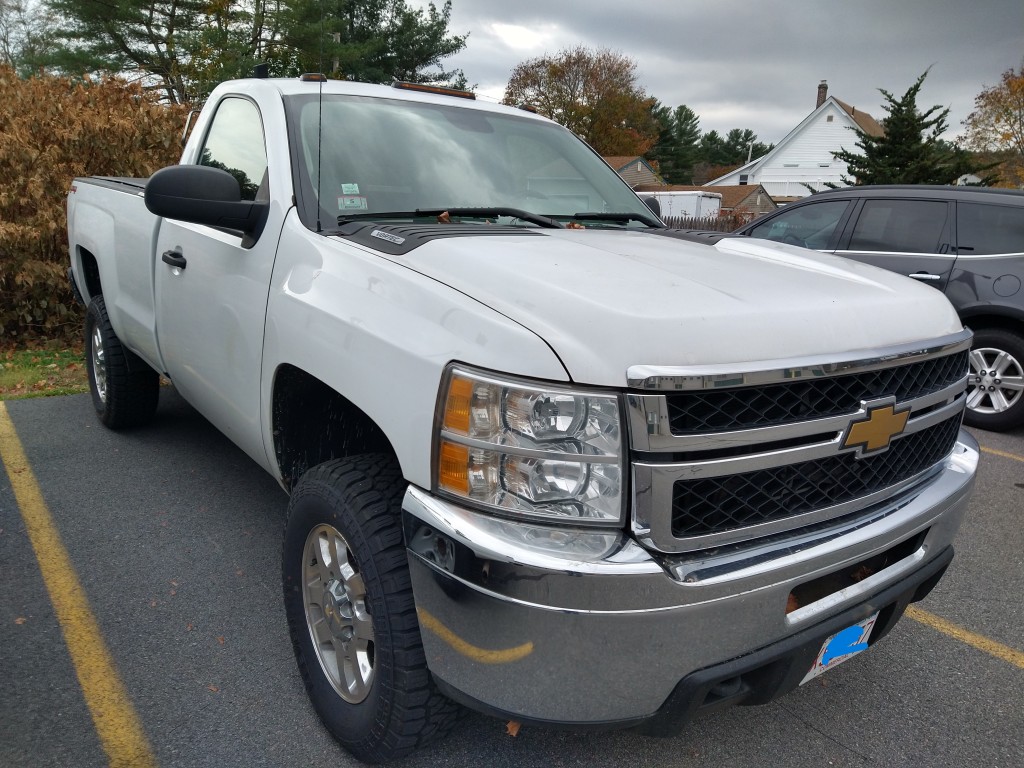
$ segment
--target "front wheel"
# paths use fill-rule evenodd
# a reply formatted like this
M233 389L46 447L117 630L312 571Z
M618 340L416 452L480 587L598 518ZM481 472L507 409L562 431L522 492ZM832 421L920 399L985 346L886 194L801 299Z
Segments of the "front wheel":
M102 295L97 295L88 305L85 321L85 357L90 389L95 410L102 423L114 430L144 425L151 421L155 413L159 396L159 375L139 360L134 370L129 367L128 357L131 353L125 349L116 335L109 320Z
M1005 431L1024 424L1024 338L1014 332L1002 329L981 329L975 333L970 359L970 373L965 424L990 431Z
M291 495L282 556L285 605L294 652L309 696L322 722L337 740L360 760L373 763L397 759L447 733L456 721L460 708L437 691L428 670L422 646L400 523L400 506L405 484L395 463L386 456L369 455L323 463L304 474Z

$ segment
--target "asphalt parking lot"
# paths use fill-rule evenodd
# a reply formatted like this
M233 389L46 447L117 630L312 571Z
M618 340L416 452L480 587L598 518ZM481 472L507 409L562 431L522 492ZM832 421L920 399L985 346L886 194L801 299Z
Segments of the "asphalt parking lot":
M288 641L279 587L279 550L286 497L274 481L167 388L154 426L120 435L105 430L94 417L88 394L4 403L15 436L0 431L0 449L8 472L0 475L0 766L292 766L359 765L330 740L307 702ZM653 739L627 732L581 733L525 728L513 739L498 720L470 714L447 740L406 760L403 766L887 766L1024 766L1024 429L1010 434L975 433L984 450L979 481L951 569L933 594L872 650L768 706L730 709L699 720L674 739ZM14 492L28 472L43 494L33 500ZM13 438L24 448L25 467L10 457ZM41 509L53 527L40 523Z

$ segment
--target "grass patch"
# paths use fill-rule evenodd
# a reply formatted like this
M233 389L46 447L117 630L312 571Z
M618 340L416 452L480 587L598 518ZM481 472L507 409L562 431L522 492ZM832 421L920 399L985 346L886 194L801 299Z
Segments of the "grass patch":
M0 400L34 397L75 394L88 391L87 373L82 351L62 348L17 349L0 350Z

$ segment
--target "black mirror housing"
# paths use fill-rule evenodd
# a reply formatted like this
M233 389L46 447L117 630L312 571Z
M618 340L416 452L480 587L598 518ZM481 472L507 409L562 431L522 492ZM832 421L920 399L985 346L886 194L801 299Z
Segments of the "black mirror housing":
M660 219L661 215L661 210L660 201L656 198L652 196L644 196L640 198L648 208Z
M148 210L158 216L240 232L253 242L258 238L269 212L269 203L262 201L245 201L241 199L240 187L237 179L225 170L203 165L179 165L164 168L156 172L147 182L144 199Z

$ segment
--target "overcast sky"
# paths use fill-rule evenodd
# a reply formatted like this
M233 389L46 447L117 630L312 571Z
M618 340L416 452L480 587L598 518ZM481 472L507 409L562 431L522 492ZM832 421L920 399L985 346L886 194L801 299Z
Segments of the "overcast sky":
M513 67L521 61L576 45L611 48L636 60L639 83L652 96L672 107L685 103L699 115L701 131L751 128L762 142L778 142L814 109L818 82L827 79L830 95L882 119L880 87L900 97L924 70L931 68L917 103L922 109L937 104L950 108L948 139L956 137L981 88L996 84L1004 70L1020 66L1024 55L1024 0L585 0L453 0L450 32L470 35L465 51L445 61L445 68L460 67L480 95L500 99ZM412 7L428 3L410 0Z

